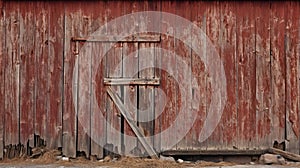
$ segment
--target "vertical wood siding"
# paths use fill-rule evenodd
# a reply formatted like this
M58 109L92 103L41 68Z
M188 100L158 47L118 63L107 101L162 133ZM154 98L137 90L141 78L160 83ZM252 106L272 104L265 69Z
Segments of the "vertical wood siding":
M172 125L181 109L185 115L195 112L195 123L182 140L174 146L170 146L173 139L179 137L178 132L171 132L165 137L158 136L149 140L159 152L167 149L193 151L205 150L264 149L272 146L275 140L279 142L286 141L286 150L299 154L300 114L300 3L295 1L272 2L245 1L241 2L212 1L89 1L85 2L73 1L0 1L0 32L1 36L0 47L0 158L17 156L13 149L19 149L24 152L31 147L42 145L55 149L62 147L64 155L76 158L77 152L84 152L86 156L95 155L100 158L104 155L101 144L112 144L113 151L127 154L133 152L145 152L138 139L130 140L125 135L135 136L127 122L119 114L117 107L107 94L103 81L103 77L128 77L137 72L136 77L160 78L160 86L114 86L113 88L133 115L134 119L156 119L137 123L144 131L149 136L158 134ZM227 92L227 101L220 122L210 137L203 142L197 142L205 119L208 114L213 90L211 77L203 62L193 49L174 37L184 32L178 32L176 28L159 20L155 23L145 23L143 19L127 18L124 24L113 23L112 29L105 29L103 35L122 33L123 29L136 25L136 29L145 25L158 26L163 32L160 43L144 42L118 42L105 54L100 46L108 48L110 43L72 41L71 37L86 37L110 21L126 14L148 10L168 12L190 20L204 32L218 52L225 69ZM184 91L191 98L184 101L177 80L186 84L192 82L193 89ZM141 67L154 65L168 67L171 73L160 69L141 69ZM73 88L73 73L78 78L89 73L88 81L76 81ZM99 54L105 56L96 72L92 71L96 65ZM164 110L159 106L163 98L159 91L163 91L167 99ZM195 32L188 32L184 38L188 41L195 40ZM88 65L85 71L73 72L74 67ZM182 66L180 58L191 68L181 73ZM177 127L184 130L191 119L187 119ZM190 73L196 77L196 81L184 80ZM201 40L197 45L205 47L210 43ZM78 52L88 55L88 60L81 59ZM98 103L102 114L93 107L94 102ZM201 51L204 59L210 56L206 51ZM116 67L126 58L132 62L124 61L116 71ZM151 48L151 52L143 53L142 49ZM178 20L172 21L180 27L182 23ZM95 101L91 95L91 92L96 92ZM86 101L83 105L79 102L83 97ZM159 49L171 51L162 53ZM112 126L108 127L105 120ZM200 87L194 86L197 82ZM179 55L180 59L173 56ZM79 89L85 90L79 93Z

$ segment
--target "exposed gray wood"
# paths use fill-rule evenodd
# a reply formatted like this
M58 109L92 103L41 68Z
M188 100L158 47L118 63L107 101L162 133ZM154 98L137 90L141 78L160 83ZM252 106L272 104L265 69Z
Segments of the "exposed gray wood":
M72 37L72 41L77 41L94 42L160 42L161 39L160 36L161 35L140 34L142 35L133 35L125 37L123 36L110 36L106 35L100 36L80 37Z
M278 154L282 156L287 159L294 161L298 161L299 163L300 159L300 155L289 152L274 148L270 148L268 151L269 153Z
M109 86L107 89L108 96L109 95L112 99L114 103L115 103L117 107L128 123L136 135L138 139L144 147L145 149L151 157L152 158L158 158L158 157L154 149L153 148L147 141L144 137L144 136L142 132L135 123L135 122L132 118L130 114L126 109L123 104L121 100L116 94Z
M160 85L160 79L158 78L151 78L153 79L145 78L104 78L104 84L107 85Z
M3 159L4 139L4 131L5 127L4 122L4 116L5 102L5 98L3 98L5 94L4 88L5 80L4 75L5 77L5 47L5 20L4 16L5 16L3 9L3 4L4 3L0 2L0 9L2 12L0 15L0 34L2 38L1 37L0 44L0 98L1 96L0 103L0 159Z

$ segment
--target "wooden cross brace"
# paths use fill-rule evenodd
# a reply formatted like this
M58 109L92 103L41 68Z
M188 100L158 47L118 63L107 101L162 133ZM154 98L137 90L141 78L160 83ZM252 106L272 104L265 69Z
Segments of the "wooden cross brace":
M151 158L158 158L158 156L156 152L152 146L146 141L145 136L143 133L136 124L135 120L133 119L131 115L126 109L123 103L115 91L109 86L107 88L107 92L108 94L116 105L116 106L120 112L126 120L133 131ZM143 80L139 79L123 80L121 83L120 80L114 81L114 79L105 79L105 84L108 85L118 85L114 82L116 82L119 84L137 84L141 85L145 84L159 85L159 79L155 79L151 80L147 79L147 80L143 82ZM136 82L131 82L134 81Z

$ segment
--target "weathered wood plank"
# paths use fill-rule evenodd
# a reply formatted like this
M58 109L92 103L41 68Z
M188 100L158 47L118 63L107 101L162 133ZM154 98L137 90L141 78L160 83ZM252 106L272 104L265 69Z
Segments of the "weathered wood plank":
M285 32L285 23L284 12L285 8L283 3L271 3L270 12L270 46L271 68L271 103L272 121L271 119L272 125L272 137L271 142L275 140L281 142L285 140L285 119L286 115L285 102L285 83L286 78L285 53L284 49L285 45L284 46Z
M143 128L145 135L143 136L149 137L148 141L149 145L153 146L153 138L150 139L150 136L153 136L153 132L154 126L153 128L154 110L154 87L146 84L147 85L139 85L138 88L139 89L138 94L139 99L138 110L138 121L139 127ZM148 67L154 67L155 56L154 53L154 44L148 43L140 43L139 46L139 72L138 76L142 78L153 78L154 76L154 68L145 68ZM144 153L143 149L141 153Z
M115 104L126 120L137 137L139 141L143 146L148 153L151 158L158 158L158 157L152 145L150 145L144 137L145 136L143 132L136 124L136 123L135 119L131 118L131 114L128 112L123 104L122 100L118 97L116 92L111 89L113 88L108 87L107 90L107 92L112 99Z
M92 54L91 56L92 50L92 43L85 43L81 42L79 48L79 55L78 59L79 63L78 69L79 68L78 74L79 76L78 99L78 104L77 121L78 125L77 136L77 151L84 152L86 157L89 157L90 151L90 147L91 115L91 96L90 96L92 89L91 83L92 81L91 77L92 73ZM79 6L80 10L78 17L80 25L77 25L79 29L79 36L88 36L92 34L92 30L93 14L89 12L93 4L89 2L81 2Z
M211 43L207 43L206 49L207 53L206 54L206 58L207 60L212 59L212 52L211 54L212 49L209 48L209 44L211 44L215 49L218 54L220 54L220 20L221 16L220 11L220 3L218 2L210 2L205 4L207 5L205 16L206 16L206 32L207 36L211 41ZM223 133L222 135L223 129L224 129L222 124L218 124L218 125L214 130L210 137L206 140L208 148L222 148L223 138ZM207 91L206 101L207 107L209 107L207 111L207 117L209 110L210 106L214 106L216 105L212 104L212 100L213 90L211 86L213 81L212 76L208 73L207 79L207 83L206 87ZM213 67L216 68L220 68L218 67ZM210 66L212 65L208 65L206 66ZM221 97L217 98L220 99Z
M198 45L200 49L200 53L196 53L192 49L192 75L197 79L194 81L192 81L192 109L193 113L198 114L193 127L188 135L188 136L192 136L190 140L192 149L194 150L207 149L207 142L201 143L201 145L198 141L199 135L202 130L204 122L206 118L207 109L208 107L206 102L207 96L207 90L206 86L208 73L207 72L206 66L203 59L206 59L206 47L207 43L206 39L199 37L198 32L191 31L192 40L192 47L197 47ZM191 4L191 16L192 16L191 20L195 25L201 29L202 33L206 34L206 16L205 12L206 8L205 2L200 2L192 1Z
M111 152L120 153L122 149L121 144L121 117L116 106L112 100L108 96L107 101L107 120L108 122L106 136L107 140L107 144L112 144L113 148ZM123 74L122 60L123 56L123 50L122 43L112 43L107 46L112 48L108 48L108 52L106 54L106 59L107 77L116 77L120 78ZM107 2L107 7L111 12L106 12L106 17L112 19L108 21L110 26L106 31L107 35L119 35L123 31L122 26L119 22L111 21L116 18L121 16L124 12L124 1L119 1L111 2ZM111 88L123 99L123 95L122 91L121 86L115 86Z
M252 147L256 145L255 142L256 131L255 127L256 123L255 101L255 88L256 84L254 80L256 76L255 69L255 31L255 17L254 4L251 2L238 2L237 15L237 54L238 52L237 58L238 68L237 66L238 97L238 112L237 116L238 122L237 124L238 128L238 133L239 141L237 145L238 149L243 149ZM245 10L250 11L245 13Z
M138 43L136 42L134 43L123 43L123 77L127 78L138 77L137 75L138 69ZM131 117L136 121L137 121L137 116L138 90L137 86L124 86L124 105L127 110L131 113ZM124 143L125 147L124 154L128 155L138 155L139 150L134 151L135 148L136 150L137 143L138 141L128 122L124 120L124 134L128 136L128 139L125 135L124 139ZM125 14L129 14L138 11L137 2L135 1L136 2L128 3L124 3L124 12ZM134 25L138 25L138 20L134 20L136 19L127 16L124 22L124 28L127 32L128 31L135 27L132 26ZM136 31L137 26L133 31Z
M104 78L104 84L107 85L160 85L160 79L158 78L150 77L152 78L146 77L142 77L144 78ZM154 51L154 48L153 49Z
M100 36L79 37L73 37L72 40L75 41L93 42L129 42L160 42L160 35L141 34L140 34L136 35L132 35L125 37L120 35L120 36Z
M162 96L162 93L158 86L154 86L154 98L152 102L154 110L153 123L153 132L151 132L154 137L153 142L154 150L158 152L160 151L160 140L161 142L160 135L161 120L159 119L160 113L161 115L163 102L159 100L163 100ZM159 68L161 64L161 51L160 53L161 46L161 42L150 45L154 48L154 63L153 63L155 68L153 69L154 71L154 79L157 78L160 82L161 70ZM151 11L161 11L161 5L160 1L154 1L148 0L148 10ZM151 29L160 31L161 29L161 25L162 23L158 22L160 23L155 24L149 23L151 24L147 26L151 28Z
M275 154L280 155L287 159L298 162L300 161L300 155L289 152L274 148L271 147L268 151L269 152Z
M266 148L270 146L271 136L271 121L272 117L271 114L271 82L270 59L271 61L269 50L270 52L270 10L265 7L269 5L269 2L263 2L265 3L259 2L260 5L255 8L256 17L255 23L256 27L255 38L255 46L256 68L256 112L256 143L260 143L257 146L261 148Z
M96 94L95 98L96 100L92 99L91 110L91 155L95 155L99 158L103 158L103 146L106 142L106 121L107 123L106 116L106 104L107 100L106 99L107 97L106 88L103 82L103 80L106 74L105 75L106 69L106 60L105 56L103 52L103 48L101 48L105 46L100 47L100 45L96 43L92 43L92 77L95 76L95 77L92 82L92 93ZM103 58L100 63L98 62L93 61L95 60L99 60L100 56L101 57ZM99 67L97 69L95 68L98 63ZM98 105L99 109L97 107Z
M43 139L47 139L47 125L48 127L47 120L48 116L47 115L49 111L48 104L49 106L48 81L48 60L49 56L48 47L46 44L49 38L49 34L48 21L49 21L48 14L49 14L47 10L44 2L40 2L36 4L35 10L35 16L37 21L35 23L35 48L36 70L36 74L35 87L36 93L35 92L36 101L36 105L34 122L35 134L39 136ZM41 145L39 144L35 144L36 146Z
M285 27L285 44L286 66L286 119L285 117L286 125L286 139L288 143L286 145L286 150L290 152L299 154L299 145L300 129L299 112L300 114L299 107L299 89L300 83L298 78L300 73L299 67L300 63L299 61L300 55L299 46L300 20L299 22L300 16L300 7L299 3L293 2L286 2L285 9L286 22Z
M4 132L5 136L4 145L14 145L19 143L19 103L20 105L19 98L19 84L20 66L19 43L19 28L20 24L19 13L19 7L18 3L14 2L5 2L5 9L6 11L5 15L5 19L6 25L5 24L6 33L5 31L6 37L5 39L6 47L7 56L6 54L5 78L5 120L5 128Z
M107 128L107 134L107 144L113 144L114 148L112 149L117 153L122 150L121 149L121 116L120 116L117 108L113 101L111 99L107 99L107 119L108 123ZM119 44L115 44L106 55L106 61L108 77L122 77L123 70L122 67L122 46ZM118 95L118 96L122 98L122 93L121 86L115 86L112 88Z
M5 85L5 76L6 58L6 54L5 47L6 49L5 40L6 37L5 32L5 12L3 9L3 2L0 2L0 8L1 12L0 17L0 36L2 37L0 41L0 98L1 96L0 103L0 159L3 159L4 145L4 134L5 124L4 120L5 114L5 89L4 91Z
M176 69L176 73L175 75L177 80L176 83L176 94L177 98L176 109L176 117L179 117L179 114L185 116L186 116L185 120L177 126L177 131L179 131L174 134L174 138L179 141L175 149L179 150L191 148L191 143L189 138L184 136L181 140L180 136L185 133L184 132L185 129L189 130L191 128L187 128L193 119L188 117L188 113L191 113L192 96L191 81L192 81L191 76L191 64L192 66L191 59L192 59L191 54L192 50L189 46L184 43L190 44L192 39L190 26L185 25L185 20L181 19L176 19L174 24L179 25L175 29L175 36L181 38L175 40L176 65L174 65ZM176 15L180 16L188 20L191 20L191 10L185 10L190 8L190 1L177 1L175 11L176 9ZM184 41L185 43L181 42Z
M237 144L240 139L238 138L237 121L238 114L237 109L238 105L237 104L237 66L238 68L237 61L237 56L236 52L237 46L236 47L237 38L236 33L237 29L236 20L237 22L236 10L237 6L235 2L224 2L221 4L220 33L221 38L220 47L221 47L220 51L220 55L225 72L226 78L227 101L225 105L223 113L220 122L223 126L223 132L222 130L223 138L223 148L228 150L233 149L237 146Z
M127 78L138 77L136 76L138 75L134 76L138 71L138 51L137 53L138 47L138 43L124 43L123 46L123 77ZM127 110L131 113L133 120L134 118L137 122L137 86L124 86L124 105ZM125 149L124 152L126 154L130 154L136 146L137 144L137 139L133 138L135 137L135 135L129 125L125 120L124 122L124 134L128 136L129 136L130 139L129 139L125 137L124 140ZM135 139L135 140L129 140L131 139ZM129 21L133 22L132 20Z
M62 116L63 106L62 108L63 102L63 89L64 85L63 80L63 72L64 64L63 66L64 52L64 15L62 11L64 10L64 6L63 2L58 2L48 2L47 4L49 12L49 38L46 44L48 47L49 56L48 61L48 79L49 87L48 85L49 93L49 111L47 119L48 126L47 129L47 146L51 149L57 149L58 147L62 147Z
M176 65L176 61L175 57L170 54L172 53L165 53L161 55L161 68L169 68L167 69L162 69L161 74L161 84L159 88L164 92L165 96L166 103L164 108L160 116L161 124L161 132L169 128L173 123L176 117L177 111L176 105L177 101L176 88L176 82L174 79L174 75L176 75L176 67L173 65ZM161 31L167 33L162 35L161 48L170 51L174 54L175 48L175 42L174 38L175 33L174 31L175 27L170 26L170 23L166 22L169 19L162 15L162 22ZM175 135L173 132L168 132L161 135L161 151L167 150L172 148L171 143ZM162 11L175 14L176 12L176 3L169 1L162 1L161 5Z
M75 64L76 55L73 53L76 53L75 48L75 44L71 42L71 37L75 36L79 36L79 29L78 25L80 25L79 18L79 14L76 10L76 6L78 9L78 2L74 3L75 2L65 2L64 28L64 86L63 119L63 154L69 157L76 157L76 143L77 125L76 121L77 101L77 86L74 82L74 93L73 90L73 82L77 78L73 79L73 71Z
M20 143L25 145L28 141L28 146L24 146L27 148L30 146L33 147L34 143L34 117L35 105L36 101L35 88L36 70L34 65L36 64L35 55L35 24L31 23L35 20L34 11L27 12L28 9L34 9L35 4L27 2L20 2L21 7L20 10L20 46L19 44L20 50L20 60L21 58L20 67L21 65L20 72L20 131Z

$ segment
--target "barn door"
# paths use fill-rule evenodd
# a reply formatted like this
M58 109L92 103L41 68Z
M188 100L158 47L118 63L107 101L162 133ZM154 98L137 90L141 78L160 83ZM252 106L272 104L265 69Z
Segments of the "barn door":
M159 85L160 80L156 72L155 68L159 56L156 50L160 42L160 36L152 35L133 35L121 40L117 37L112 37L100 36L87 38L72 38L75 43L75 55L77 59L74 71L74 84L73 89L75 108L77 119L77 151L88 151L90 143L90 154L100 156L105 152L111 152L119 154L132 155L140 156L145 154L156 157L155 147L153 147L154 139L149 137L154 134L155 116L155 91ZM111 153L104 153L106 155Z
M107 136L107 144L111 145L111 149L116 153L120 152L124 154L142 155L146 154L155 155L155 150L153 147L154 139L148 138L154 134L154 126L155 112L154 107L155 87L159 85L159 78L156 76L155 71L156 54L155 50L160 38L157 39L130 42L126 41L117 43L106 55L106 69L107 71L104 80L109 97L107 100L107 119L114 128L118 130L113 134L114 131L108 130L111 129L108 125Z
M101 153L101 146L104 146L106 151L128 155L140 155L149 154L156 157L154 146L154 139L149 137L154 134L155 112L155 91L158 86L160 81L155 68L158 56L156 49L160 42L160 36L152 35L139 35L137 36L131 36L125 39L114 41L117 37L98 37L86 39L80 38L72 40L79 41L85 41L85 46L81 52L80 50L77 76L81 79L84 76L91 76L79 83L76 87L81 88L87 87L84 89L79 89L77 98L79 103L78 108L78 122L86 129L78 129L78 142L84 139L81 135L80 130L90 132L91 144L91 154ZM86 113L87 107L90 107L90 113ZM96 68L96 72L93 71L99 63L99 68ZM100 108L95 108L95 102ZM95 91L95 97L92 96ZM79 95L85 95L85 98ZM87 121L90 117L90 122Z

